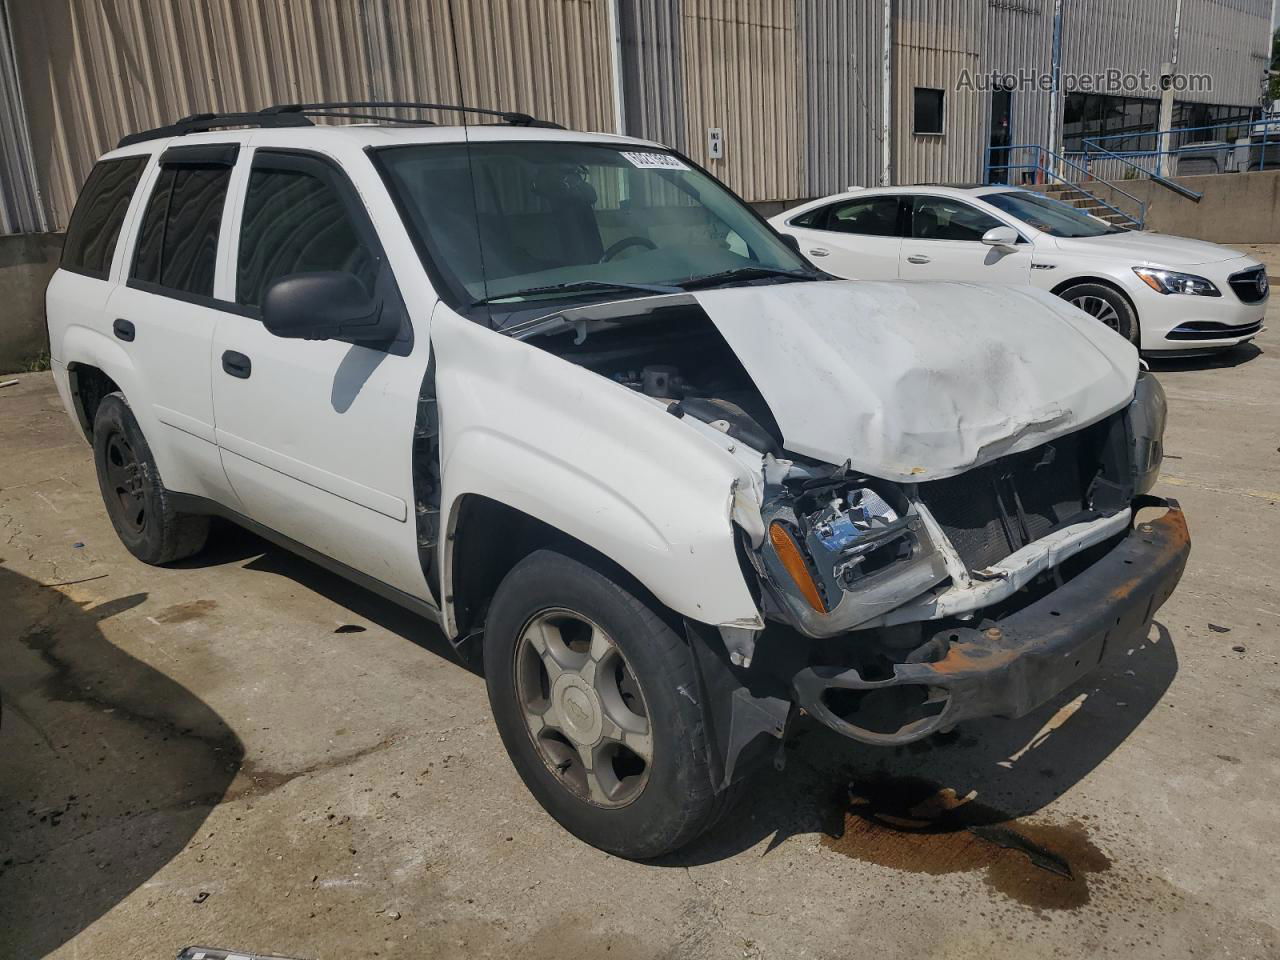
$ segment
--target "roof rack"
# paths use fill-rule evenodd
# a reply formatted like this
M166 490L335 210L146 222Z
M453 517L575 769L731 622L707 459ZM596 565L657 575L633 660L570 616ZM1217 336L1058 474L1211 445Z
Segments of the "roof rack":
M271 106L255 112L207 113L194 114L167 125L127 135L118 142L118 148L142 142L229 127L252 127L273 128L314 126L311 117L322 117L373 120L390 123L431 125L431 120L390 117L355 111L371 109L438 110L498 117L509 125L562 129L561 125L519 112L458 105L408 101L383 101L369 100L284 104Z

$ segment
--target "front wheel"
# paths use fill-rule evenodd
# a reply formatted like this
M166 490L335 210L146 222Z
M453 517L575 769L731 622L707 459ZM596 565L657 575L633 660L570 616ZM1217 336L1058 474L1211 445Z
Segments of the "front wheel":
M1140 330L1136 313L1127 299L1115 289L1101 284L1085 282L1073 285L1059 292L1059 296L1114 330L1136 347L1140 347Z
M690 842L713 823L721 807L708 767L707 736L696 669L687 642L661 617L654 603L593 565L552 550L538 550L515 566L501 583L488 613L484 643L485 674L493 716L516 770L539 803L567 830L593 846L627 858L649 858L669 852Z

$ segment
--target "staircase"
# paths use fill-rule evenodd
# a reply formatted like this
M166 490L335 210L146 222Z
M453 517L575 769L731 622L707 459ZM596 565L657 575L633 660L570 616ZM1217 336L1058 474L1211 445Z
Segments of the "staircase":
M989 149L987 157L986 178L988 183L996 182L996 177L1006 183L1021 182L1041 185L1049 195L1113 225L1142 230L1145 222L1146 202L1114 183L1094 177L1088 167L1034 143Z
M1118 226L1136 229L1141 229L1141 223L1131 216L1103 203L1099 198L1077 185L1070 183L1054 182L1046 185L1044 192L1049 196L1066 203L1088 214ZM1094 186L1110 186L1101 181L1092 181Z

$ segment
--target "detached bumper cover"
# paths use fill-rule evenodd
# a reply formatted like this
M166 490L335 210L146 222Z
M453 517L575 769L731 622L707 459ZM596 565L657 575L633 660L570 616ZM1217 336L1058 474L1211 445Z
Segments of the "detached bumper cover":
M985 622L981 629L962 627L938 632L948 645L946 655L938 662L897 664L890 679L866 681L856 671L839 667L810 667L798 672L793 681L798 702L811 714L840 733L865 742L894 745L915 741L963 720L991 716L1017 718L1035 709L1097 666L1109 644L1147 632L1154 614L1177 586L1191 548L1186 521L1177 502L1146 498L1144 505L1165 505L1169 511L1158 519L1137 525L1116 547L1062 587L1005 619ZM944 706L927 716L916 716L892 733L860 728L836 715L823 699L830 689L870 691L899 686L927 687L931 704Z

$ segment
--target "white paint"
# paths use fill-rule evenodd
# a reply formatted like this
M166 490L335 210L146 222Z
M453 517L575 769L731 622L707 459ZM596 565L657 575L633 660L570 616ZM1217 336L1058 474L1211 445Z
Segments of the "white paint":
M1007 454L1032 448L1099 420L1129 403L1137 373L1137 351L1080 311L1041 291L952 283L913 284L816 282L705 291L695 296L742 361L779 423L786 449L831 463L851 462L856 469L884 479L912 482L949 477Z
M1263 319L1267 302L1247 304L1234 295L1228 284L1230 275L1262 265L1260 261L1228 247L1199 240L1135 231L1085 238L1057 238L986 201L989 196L1018 189L1006 187L955 188L926 186L848 191L803 204L771 218L770 223L781 232L797 237L805 254L826 271L851 280L953 280L1053 290L1074 279L1104 279L1124 293L1137 313L1143 352L1228 347L1251 339L1255 334L1192 342L1166 339L1175 327L1193 321L1211 321L1231 327L1252 324ZM804 227L792 221L815 208L879 196L915 197L921 195L948 198L966 204L1002 225L1015 229L1024 241L1005 251L979 242L877 236ZM1133 273L1133 266L1164 267L1209 278L1224 295L1220 297L1165 295L1152 290Z

